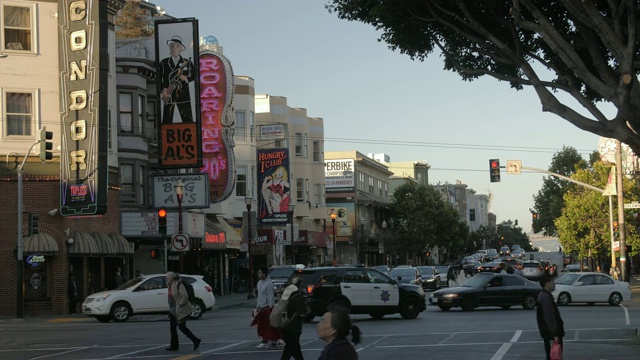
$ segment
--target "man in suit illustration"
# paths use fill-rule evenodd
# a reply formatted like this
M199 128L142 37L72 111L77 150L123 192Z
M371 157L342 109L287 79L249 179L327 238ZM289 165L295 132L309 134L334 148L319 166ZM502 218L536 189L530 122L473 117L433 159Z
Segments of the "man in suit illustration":
M193 122L193 117L189 87L189 82L194 81L195 76L194 65L190 58L186 59L181 56L182 51L187 50L183 44L180 36L175 35L166 43L169 47L170 56L160 61L158 78L161 84L161 95L164 106L163 105L162 124L169 124L173 123L174 112L177 105L182 123Z

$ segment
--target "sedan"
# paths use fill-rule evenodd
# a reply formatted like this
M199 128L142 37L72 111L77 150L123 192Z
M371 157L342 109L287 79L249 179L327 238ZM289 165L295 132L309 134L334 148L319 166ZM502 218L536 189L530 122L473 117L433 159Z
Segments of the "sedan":
M514 269L508 264L504 262L491 262L489 263L485 263L478 267L478 271L481 272L487 272L500 273L504 271L510 274L514 273Z
M578 302L587 303L591 305L597 302L608 303L613 306L618 305L623 301L631 299L631 291L628 283L615 280L606 274L591 272L574 272L564 274L555 280L555 288L553 296L558 305L565 305Z
M461 307L463 311L471 311L478 307L485 306L495 306L507 309L513 306L521 306L527 310L535 308L537 295L541 290L540 285L517 275L507 274L479 273L478 275L467 281L458 287L438 290L432 293L429 298L431 303L439 306L441 310L446 311L453 307Z
M447 265L437 265L433 267L436 269L436 270L440 275L441 280L440 285L442 287L448 287L448 283L447 278L448 280L448 274L450 271L454 273L455 276L455 270L453 266Z
M421 277L422 285L423 289L431 289L435 290L439 288L442 281L441 276L437 270L432 266L419 266L415 268L417 269Z
M101 322L107 322L111 320L118 322L123 322L129 319L132 315L143 314L164 314L169 313L168 296L168 290L165 274L153 274L135 278L127 282L115 290L101 292L90 295L85 299L82 305L82 311L85 315L96 318ZM203 276L197 275L181 275L182 281L187 281L194 287L195 298L191 303L192 312L190 318L197 319L201 317L205 311L212 309L215 304L215 299L211 287L203 280Z
M422 285L422 279L418 271L415 267L397 267L390 270L389 274L392 278L396 279L401 283L405 284L409 284Z
M541 278L541 277L545 275L545 269L543 265L538 261L533 260L529 261L523 261L523 276L531 280L537 280Z

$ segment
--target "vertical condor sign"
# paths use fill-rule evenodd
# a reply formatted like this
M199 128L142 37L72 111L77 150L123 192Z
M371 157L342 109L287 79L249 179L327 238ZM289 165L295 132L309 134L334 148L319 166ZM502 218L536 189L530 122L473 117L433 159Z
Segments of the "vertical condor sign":
M107 0L92 1L88 0L58 0L60 89L61 119L61 164L60 187L61 215L68 216L97 215L107 213L107 199L108 163L107 157L108 115L107 111L108 99L107 77L108 77Z

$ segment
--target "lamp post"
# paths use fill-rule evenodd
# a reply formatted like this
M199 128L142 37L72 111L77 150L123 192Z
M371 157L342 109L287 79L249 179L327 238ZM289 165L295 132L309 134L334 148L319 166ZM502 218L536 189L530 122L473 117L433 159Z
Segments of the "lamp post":
M178 202L178 234L182 234L183 230L182 217L182 203L184 191L184 185L181 179L178 179L177 183L174 186L174 190L176 194ZM179 255L179 270L182 274L184 270L184 255L182 250Z
M382 234L382 245L383 253L382 251L383 258L386 263L387 266L389 266L389 261L388 257L386 253L385 234L387 226L387 224L385 220L383 220L381 225L383 229Z
M251 299L255 298L253 291L253 273L254 275L252 253L251 251L253 239L251 225L252 220L251 213L252 200L253 200L251 196L246 196L245 201L247 212L247 247L249 263L249 277L247 280L247 299Z
M336 228L335 226L337 215L335 212L332 212L330 216L331 216L332 225L333 241L333 267L337 266L336 255L337 251L336 234Z
M364 228L366 221L364 217L360 217L360 225L361 229L359 242L358 240L356 243L356 260L360 265L362 246L366 245L366 241L365 237Z
M295 204L290 202L289 207L289 212L291 220L291 233L290 237L291 241L292 263L294 266L296 263L295 256L295 252L294 241L295 243L294 234L294 214Z

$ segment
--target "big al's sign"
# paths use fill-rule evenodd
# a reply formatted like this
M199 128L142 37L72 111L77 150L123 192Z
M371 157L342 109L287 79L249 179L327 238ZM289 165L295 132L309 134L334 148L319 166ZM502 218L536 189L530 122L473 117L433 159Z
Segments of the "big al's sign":
M61 215L86 215L105 214L107 209L108 153L108 82L107 1L72 0L58 0L59 38L59 61L61 80L60 92L62 137L61 142Z
M203 166L200 171L207 174L209 179L209 195L211 203L217 203L222 201L230 195L234 187L235 181L234 171L233 134L234 117L232 104L233 96L233 75L231 66L224 56L209 50L203 50L200 54L200 110L202 121L202 142Z

